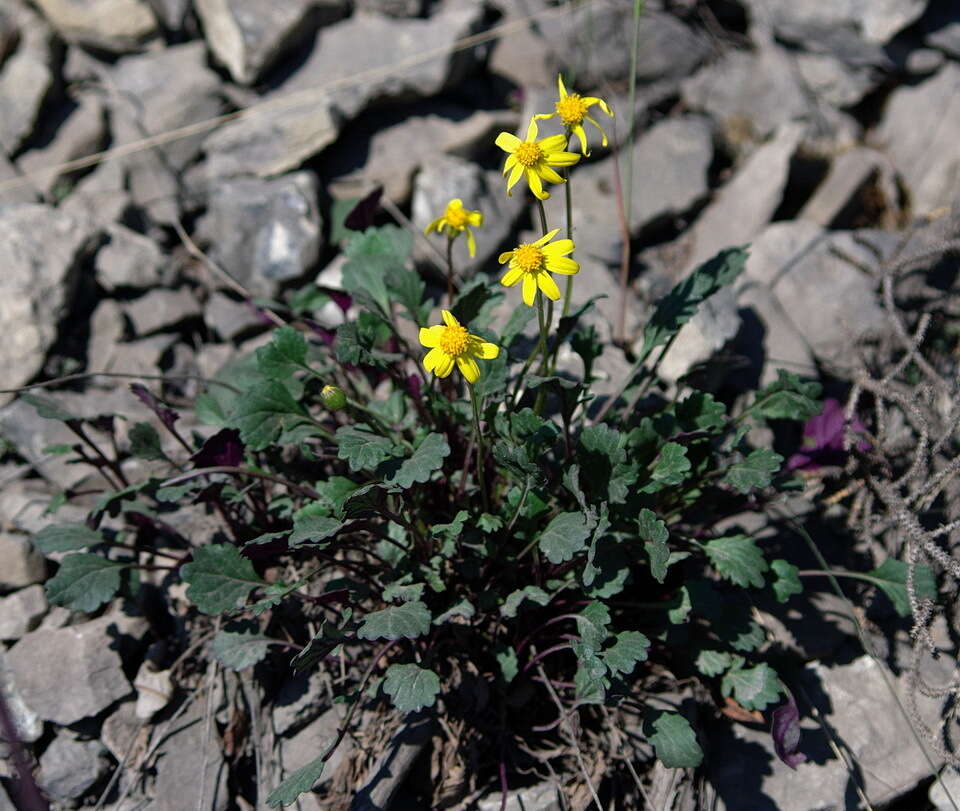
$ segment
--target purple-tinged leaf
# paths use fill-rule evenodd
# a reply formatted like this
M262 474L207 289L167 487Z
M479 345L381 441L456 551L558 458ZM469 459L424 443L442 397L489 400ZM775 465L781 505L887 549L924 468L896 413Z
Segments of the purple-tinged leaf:
M349 294L339 290L327 289L325 291L346 316L353 304L353 298Z
M838 466L844 464L847 455L844 451L844 432L846 423L843 405L833 397L824 401L821 413L804 423L804 432L801 450L790 458L787 464L787 470L805 469L815 470L825 466ZM866 426L858 419L854 417L849 426L854 433L862 434L866 432ZM872 446L866 439L860 439L856 445L857 450L863 452L870 450Z
M179 414L175 411L164 406L156 396L143 385L139 383L134 383L129 387L135 396L156 414L156 415L168 430L172 430L174 425L179 418Z
M243 461L244 455L244 445L240 438L239 430L224 428L206 440L200 450L191 457L191 461L199 468L225 466L235 467Z
M772 711L771 735L773 739L775 752L780 760L793 769L807 760L806 756L798 750L801 733L799 722L799 711L793 697L788 693L787 703Z
M350 230L363 231L375 224L375 216L378 209L383 192L383 186L377 186L365 197L359 201L344 219L344 226Z
M420 400L422 395L422 386L420 376L410 374L407 378L406 385L408 393L414 400Z

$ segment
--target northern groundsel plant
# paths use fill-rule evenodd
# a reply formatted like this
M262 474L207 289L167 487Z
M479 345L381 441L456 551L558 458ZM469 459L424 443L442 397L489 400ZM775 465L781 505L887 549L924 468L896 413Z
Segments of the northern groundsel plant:
M596 738L611 734L610 720L632 717L634 732L667 767L698 767L703 757L693 704L757 714L771 711L788 693L765 658L766 634L757 620L756 603L784 602L803 593L798 568L776 541L760 540L739 525L797 483L774 449L751 445L753 427L809 420L819 414L818 386L788 372L735 404L681 382L672 390L658 381L658 362L704 301L737 278L747 261L744 247L724 249L678 284L654 310L637 342L630 369L609 380L592 300L570 306L568 286L561 320L554 324L551 307L562 295L551 274L577 274L568 194L566 238L545 221L542 182L563 182L553 167L572 167L582 155L565 151L568 133L539 137L534 117L524 139L502 132L495 141L506 153L507 192L524 176L534 196L542 235L499 256L508 267L498 282L487 266L468 279L449 263L448 304L434 317L442 298L413 265L411 234L391 224L355 232L345 241L341 296L351 317L332 334L310 324L329 297L320 287L296 291L289 300L290 324L274 331L266 345L229 363L193 403L199 428L187 437L175 429L179 414L143 385L136 392L146 411L116 455L95 446L90 422L39 396L25 396L43 417L63 421L81 441L64 451L97 468L109 484L82 522L53 523L33 538L40 550L58 556L59 570L46 586L51 603L91 613L118 594L137 595L139 571L161 569L185 583L193 634L211 634L210 654L227 669L252 671L256 685L270 667L302 673L321 668L346 709L337 738L305 765L246 797L251 805L287 806L305 791L330 792L324 769L359 714L439 712L452 735L434 737L435 762L453 764L461 782L433 789L432 807L446 807L493 782L506 790L530 775L565 768L570 713ZM613 115L600 99L567 94L561 79L556 115L587 151L581 124L593 104ZM482 215L454 199L428 228L454 239L482 223ZM175 518L200 512L221 522L209 538L180 535ZM786 761L798 763L795 717L786 712L774 726ZM619 761L608 761L603 778L632 780ZM253 772L253 753L247 748L235 756ZM521 284L522 305L502 288ZM140 482L127 479L130 470L151 471ZM150 461L150 466L126 466L130 456Z

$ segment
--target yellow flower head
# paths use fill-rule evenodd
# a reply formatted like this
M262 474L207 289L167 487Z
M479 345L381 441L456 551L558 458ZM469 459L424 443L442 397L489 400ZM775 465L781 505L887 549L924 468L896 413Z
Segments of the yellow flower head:
M586 131L583 126L584 120L589 121L598 129L602 137L601 143L605 148L608 144L607 135L599 124L588 112L590 107L596 105L609 116L613 117L614 114L605 101L597 97L583 97L576 93L568 94L563 82L562 75L558 75L558 88L559 98L555 105L555 112L548 114L537 114L534 119L548 119L558 115L561 122L570 134L576 135L580 142L583 155L588 155Z
M474 236L470 226L481 227L483 223L483 215L478 211L472 211L465 209L461 199L452 199L447 205L443 215L429 224L425 230L425 234L435 231L439 233L446 232L448 238L453 239L460 233L465 231L467 235L467 244L470 257L476 257L476 245Z
M425 369L442 378L447 377L456 365L467 381L472 384L479 380L480 370L475 358L486 359L495 359L499 353L498 346L468 332L448 310L441 311L444 324L420 329L419 338L422 345L431 349L422 360Z
M501 132L496 139L496 145L509 154L504 165L503 174L510 173L507 188L508 195L521 176L525 176L532 192L540 200L548 199L550 195L543 190L541 179L553 183L564 183L564 179L551 167L557 166L564 167L573 165L579 161L580 155L566 151L567 139L566 135L557 135L537 140L538 128L534 117L530 122L525 141L508 132Z
M574 242L568 238L550 242L560 229L554 229L533 243L520 245L512 251L500 254L499 261L502 265L509 261L509 268L501 279L501 284L507 287L513 286L523 279L522 296L526 305L533 306L538 288L549 298L554 301L560 299L560 291L550 272L566 275L576 274L580 268L579 264L567 256L574 251Z

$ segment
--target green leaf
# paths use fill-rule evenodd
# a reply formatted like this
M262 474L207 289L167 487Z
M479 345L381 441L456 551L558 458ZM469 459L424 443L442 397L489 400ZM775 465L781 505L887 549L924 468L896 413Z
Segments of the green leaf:
M41 418L64 422L79 421L82 419L65 409L52 399L46 396L29 393L23 393L19 397L33 407L36 412Z
M645 327L643 345L639 354L641 358L646 358L652 350L667 343L696 313L700 305L712 295L735 280L744 268L748 254L745 247L736 247L723 250L700 266L673 288L669 294L660 301Z
M379 515L382 508L386 502L386 496L389 490L377 483L370 483L355 490L344 499L342 506L342 514L345 519L351 519L375 515Z
M166 455L162 449L160 437L155 428L147 423L139 422L132 426L129 432L130 452L135 457L147 460L167 460Z
M424 583L393 583L385 588L382 593L382 599L387 602L399 599L404 602L420 600L426 587ZM409 574L406 579L409 579Z
M687 451L684 446L674 442L668 442L662 448L651 472L652 479L665 485L674 485L682 483L686 479L692 465L686 455Z
M204 425L220 428L229 426L230 420L222 402L208 392L197 395L194 401L194 411L199 422Z
M258 577L250 561L242 556L236 547L228 544L200 546L193 552L193 561L183 566L181 570L181 579L188 584L187 597L193 601L201 612L207 614L219 614L236 608L243 602L254 587L266 585L265 581Z
M723 480L738 491L745 494L754 489L769 486L773 474L779 470L784 457L769 449L758 449L753 451L742 461L730 466Z
M692 603L689 589L685 586L681 586L675 599L673 607L668 610L668 618L671 623L679 625L686 622L692 609Z
M607 668L594 649L582 642L572 642L571 647L578 659L578 668L574 678L575 694L578 702L599 704L603 702L606 696L606 689L609 683L606 677Z
M695 664L699 672L706 676L711 677L718 675L728 669L733 663L734 658L730 653L714 650L704 649L698 654Z
M32 537L32 544L45 555L54 553L71 551L107 543L101 532L93 530L81 523L64 523L46 526Z
M336 648L347 635L344 629L351 624L352 610L348 607L344 610L342 620L339 626L329 620L323 620L318 631L306 646L291 659L291 666L295 674L301 673L326 657Z
M267 378L283 381L294 376L295 372L301 371L306 364L307 343L300 331L291 326L284 326L274 331L269 344L260 348L256 352L257 368Z
M509 684L515 678L519 671L518 657L513 647L502 643L498 643L495 648L495 658L500 669L501 675L505 683Z
M895 558L887 558L880 566L868 573L868 577L889 597L895 609L900 616L910 616L911 608L907 588L908 564ZM932 571L927 565L917 564L915 568L915 588L918 597L933 599L937 596L936 582Z
M733 667L724 675L721 685L721 689L724 695L734 697L738 703L747 709L756 710L763 710L769 705L777 702L780 694L779 678L774 670L764 662L752 668Z
M438 625L443 624L454 618L458 617L469 620L475 616L476 612L476 608L468 599L464 598L452 606L433 620L433 625Z
M431 621L431 615L425 603L421 601L412 601L371 613L366 615L357 633L358 638L371 640L382 639L392 640L400 638L416 638L429 632Z
M754 404L747 411L763 418L778 419L785 419L805 421L819 414L822 406L818 399L822 387L816 382L803 382L798 375L781 369L777 370L778 380L757 394Z
M584 428L579 438L579 443L582 450L578 457L583 469L585 487L593 496L594 500L602 498L614 503L621 503L626 500L627 492L626 483L614 475L626 460L625 442L626 438L624 434L602 423Z
M525 307L514 307L505 325L500 331L500 340L501 346L505 349L509 349L514 340L523 330L527 324L533 319L535 312L535 308Z
M703 753L697 741L696 736L688 720L683 716L676 713L656 710L648 710L644 723L644 730L650 743L654 748L657 757L667 768L697 768L703 760Z
M338 429L336 433L336 439L339 445L338 452L338 458L348 461L349 466L352 471L373 470L382 462L394 455L394 444L387 438L355 426L345 426Z
M291 775L278 787L267 796L268 807L275 808L293 804L301 794L311 791L313 787L321 777L326 760L325 754L314 759Z
M461 289L454 302L451 311L461 324L468 325L479 315L483 307L495 294L495 290L487 281L485 277L479 279Z
M771 584L777 600L781 603L786 603L791 595L803 593L803 588L798 574L799 568L782 559L777 559L771 562L771 568L777 577Z
M261 634L256 623L249 621L228 623L214 638L211 647L213 655L223 666L236 671L243 670L256 664L264 658L271 643L275 641Z
M306 584L307 580L298 580L291 583L286 583L280 582L271 584L263 589L264 597L253 604L246 607L254 616L258 616L270 609L279 605L283 598L294 592Z
M633 671L637 663L647 659L647 653L651 643L645 635L636 631L625 631L616 635L614 645L602 652L602 659L612 675L622 674L628 675Z
M596 522L595 517L579 512L558 513L552 520L541 535L539 541L539 547L549 561L555 565L568 561L576 554L586 548L586 542L590 537Z
M521 445L514 445L504 440L499 440L494 443L492 451L494 458L497 463L522 480L529 478L539 479L541 475L538 465L530 460L526 448Z
M511 618L515 617L522 603L526 600L528 600L541 606L547 605L550 601L550 596L542 589L536 586L530 585L509 594L504 603L500 608L500 612L503 617Z
M401 712L419 711L424 707L433 705L440 690L440 680L434 672L412 663L406 664L392 664L386 670L384 682L384 691L392 698L394 706Z
M386 281L386 275L390 269L402 263L390 256L364 255L347 261L342 267L342 288L360 303L385 315L390 312L390 304Z
M575 616L581 639L587 649L598 654L604 642L610 635L609 626L611 619L609 611L605 604L599 601L592 601L580 613Z
M726 423L726 408L723 403L716 400L712 394L699 391L694 391L678 403L675 410L678 427L681 431L690 432L699 430L712 431L723 428Z
M76 611L92 612L114 597L121 585L121 571L132 564L122 562L110 561L99 555L84 553L75 553L64 557L60 563L60 568L56 575L45 584L48 602Z
M658 519L655 513L649 509L643 508L637 516L639 537L645 542L645 548L649 557L651 574L658 582L664 583L670 560L670 552L667 543L669 534L664 521Z
M386 280L389 292L407 311L413 321L419 325L420 321L418 316L426 285L417 272L401 266L396 266L389 269Z
M296 515L294 519L294 526L288 542L291 548L306 544L327 546L323 542L335 535L344 526L343 522L331 517L312 515Z
M753 586L761 589L764 584L763 574L768 568L767 562L753 539L745 535L739 534L719 538L708 541L705 546L706 553L721 576L739 586L744 587Z
M278 381L266 381L242 394L237 401L232 420L241 433L241 438L251 451L257 451L265 449L284 431L305 420L306 414L284 385Z
M411 456L402 462L395 474L385 479L388 484L394 484L403 489L409 489L415 482L426 483L434 471L441 469L444 460L450 453L450 448L445 437L438 433L430 433L423 440Z

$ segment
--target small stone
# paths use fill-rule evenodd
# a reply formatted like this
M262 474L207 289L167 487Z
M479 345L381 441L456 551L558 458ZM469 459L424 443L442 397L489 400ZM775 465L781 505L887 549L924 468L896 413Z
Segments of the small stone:
M7 652L7 661L17 688L27 705L43 719L66 725L96 715L131 692L131 687L122 669L120 657L116 651L116 636L120 633L118 619L110 616L57 630L40 629L27 634ZM65 684L71 685L69 690L64 689Z
M550 782L543 782L527 788L509 791L507 795L506 804L503 804L503 794L499 792L492 793L480 801L477 806L479 811L536 811L562 811L566 806L559 800L559 789L556 783Z
M317 670L309 676L303 675L288 679L282 686L275 699L272 714L274 730L277 735L288 735L298 731L321 714L323 707L320 700L320 691L321 681L320 674Z
M44 590L41 585L32 585L0 599L0 639L7 640L18 639L38 626L47 610L48 606Z
M145 753L150 730L146 723L136 715L135 709L136 701L122 701L103 721L100 736L103 743L117 761L122 762L126 760L128 768L137 769L141 757Z
M826 177L820 184L799 213L798 219L809 220L823 226L829 226L869 189L883 200L883 210L892 215L897 209L897 189L892 166L886 156L875 150L865 147L858 147L842 153L833 161Z
M850 107L859 102L879 81L879 77L871 67L852 68L832 54L799 53L796 57L796 64L800 75L812 94L830 104L840 107Z
M43 582L46 578L46 565L43 555L34 547L26 537L5 532L0 532L0 591L17 589Z
M664 379L674 383L688 373L696 366L707 361L737 335L741 324L736 298L732 289L725 288L712 296L700 306L692 319L682 327L660 365L659 372Z
M928 794L929 801L937 811L955 811L958 803L960 803L960 775L955 768L947 766L940 772L938 780L934 781L930 787Z
M12 156L33 131L43 103L53 84L51 41L49 29L38 16L21 6L14 6L15 21L19 29L19 46L0 66L0 150Z
M106 751L99 741L79 741L62 731L47 748L40 759L40 771L38 783L47 795L56 800L69 800L81 797L95 784L106 771L107 765L105 758Z
M522 19L526 22L522 26L511 29L509 35L498 38L493 44L487 67L491 74L504 77L518 87L528 88L532 87L553 89L556 85L556 75L549 43L535 20L528 19L531 11L529 4L524 0L497 0L496 4L503 14L501 24L519 26Z
M317 260L321 245L321 224L317 201L318 181L313 172L299 172L272 180L241 178L217 183L211 191L207 214L200 229L211 246L211 253L244 287L256 295L270 296L274 294L276 285L302 276Z
M157 22L148 3L137 0L37 0L37 4L50 22L66 40L116 53L138 50L144 42L157 32Z
M424 0L354 0L355 9L367 12L373 12L397 18L408 17L418 17L422 15L424 10Z
M922 76L934 73L942 67L945 61L945 57L942 52L931 48L920 48L910 52L907 57L905 64L906 69L909 74L915 76ZM958 30L960 30L960 24L958 24Z
M257 312L250 303L235 300L222 292L216 290L209 298L204 309L204 317L206 324L224 340L232 340L245 333L263 327L263 321Z
M130 287L146 287L157 284L160 280L160 271L164 261L164 257L155 241L120 224L114 224L107 229L109 240L97 253L95 260L95 266L98 282L107 290Z
M87 361L89 369L99 372L111 371L120 351L119 347L126 332L125 320L122 308L112 299L104 299L99 303L90 320L90 337L87 347Z
M0 9L0 64L12 52L16 45L19 35L19 30L16 22L11 14L6 9Z
M787 0L749 0L754 9L754 15L771 21L775 31L788 30L799 25L810 25L825 29L859 29L865 41L882 45L919 18L927 7L928 0L871 0L865 3L860 0L808 0L798 3Z
M180 288L176 290L154 289L127 305L126 310L137 335L143 336L161 330L173 330L187 320L198 318L201 314L201 309L193 293L189 290Z
M326 25L345 15L347 8L346 0L294 0L279 4L266 4L259 0L195 0L196 10L201 20L209 47L218 60L227 67L235 81L248 85L253 84L274 64L290 50L296 47L319 26Z
M135 711L138 718L146 720L151 718L158 712L167 706L173 695L173 684L169 670L156 671L150 661L144 661L140 668L134 681L134 686L138 694Z
M280 738L280 759L284 775L288 776L309 763L321 753L335 740L345 712L341 704L329 709L291 738ZM346 735L325 765L321 781L327 782L352 755L351 737Z
M43 734L44 724L42 718L28 706L16 685L14 676L9 659L9 653L5 653L0 645L0 692L9 712L19 740L24 743L32 743L38 741ZM3 760L3 752L0 746L0 764Z
M960 59L960 21L950 22L927 36L925 41L930 47L939 49L953 59Z
M16 165L12 163L0 148L0 207L24 203L33 203L39 201L39 193L31 180L25 177Z
M58 210L79 222L85 223L85 227L92 232L97 232L122 219L123 215L132 206L132 199L126 187L127 174L120 161L106 161L80 180L73 188Z

